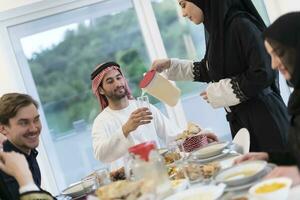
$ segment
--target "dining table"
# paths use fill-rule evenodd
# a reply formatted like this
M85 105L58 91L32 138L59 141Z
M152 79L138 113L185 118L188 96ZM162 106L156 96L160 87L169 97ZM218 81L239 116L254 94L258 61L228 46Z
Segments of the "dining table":
M236 152L232 151L225 156L221 158L214 160L214 162L219 162L221 169L229 168L230 167L234 165L234 160L238 158L238 157L242 155ZM251 200L252 199L248 193L249 187L245 189L236 191L232 191L228 192L225 190L224 194L217 200L231 200L238 197L245 197L249 200ZM289 192L288 200L299 200L300 198L300 185L291 188ZM185 190L191 188L203 187L207 184L215 184L214 181L209 181L211 182L207 182L203 183L203 182L195 184L190 184L188 188L184 188ZM99 200L96 196L92 195L88 195L85 197L81 199L92 200ZM184 192L184 190L180 190L175 192L178 192L176 193ZM153 200L155 199L150 199Z

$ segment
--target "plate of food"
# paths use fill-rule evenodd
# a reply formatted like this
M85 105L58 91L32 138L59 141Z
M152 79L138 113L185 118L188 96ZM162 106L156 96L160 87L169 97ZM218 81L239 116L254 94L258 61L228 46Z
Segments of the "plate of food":
M192 188L181 192L179 192L164 199L165 200L215 200L217 199L223 194L225 186L224 184L219 184L221 185L211 185L201 186L196 188Z
M264 175L264 171L267 166L267 162L258 160L256 161L247 161L226 169L220 171L214 178L216 182L225 184L228 186L238 186L246 184L252 182L256 180Z
M217 162L210 163L206 164L202 164L194 162L185 162L180 165L180 167L179 167L175 165L170 165L168 166L168 170L169 176L171 180L175 180L180 179L187 178L191 184L201 181L207 180L211 178L218 172L220 168L220 164Z
M229 145L229 142L213 142L215 143L211 143L193 152L192 153L191 155L199 159L204 159L208 158L221 154L225 148Z
M144 195L145 195L151 192L152 188L152 182L148 181L138 181L118 180L120 181L113 182L97 189L95 193L99 199L107 200L110 199L124 199L137 200Z

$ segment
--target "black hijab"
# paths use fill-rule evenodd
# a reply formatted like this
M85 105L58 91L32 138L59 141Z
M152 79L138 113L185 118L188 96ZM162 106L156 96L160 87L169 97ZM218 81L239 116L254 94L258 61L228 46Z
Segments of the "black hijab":
M211 73L209 74L214 81L218 81L224 78L224 53L225 49L224 45L225 41L224 40L226 27L229 25L233 18L237 16L241 16L249 18L261 31L264 31L265 25L262 19L251 1L252 0L186 0L193 3L203 11L204 15L204 26L209 35L208 45L207 50L205 57L208 60Z
M300 12L294 12L292 13L286 14L278 18L273 24L268 27L264 33L264 38L268 41L270 40L278 43L284 54L284 49L293 49L295 53L295 60L291 61L292 65L288 67L291 69L289 71L291 75L291 79L290 82L294 88L294 90L289 99L288 107L290 114L300 114ZM269 42L271 46L275 49L272 43L273 42Z

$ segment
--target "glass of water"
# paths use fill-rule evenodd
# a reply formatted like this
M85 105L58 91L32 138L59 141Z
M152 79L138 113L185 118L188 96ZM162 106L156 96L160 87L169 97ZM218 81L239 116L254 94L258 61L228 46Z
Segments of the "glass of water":
M137 97L137 104L138 108L146 107L146 108L150 109L150 105L148 96L139 96L141 97Z

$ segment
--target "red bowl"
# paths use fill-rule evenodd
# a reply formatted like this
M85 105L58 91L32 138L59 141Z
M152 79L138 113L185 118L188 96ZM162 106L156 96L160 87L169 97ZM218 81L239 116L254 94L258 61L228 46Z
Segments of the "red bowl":
M140 156L140 158L146 161L148 161L148 158L150 151L156 148L156 145L154 141L150 141L148 142L140 143L140 144L133 146L128 149L129 152Z
M206 135L203 135L199 134L194 136L186 138L182 144L182 147L180 147L180 150L183 151L187 152L191 152L195 150L200 148L201 147L208 145L208 139ZM182 148L183 146L183 150Z

